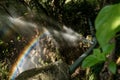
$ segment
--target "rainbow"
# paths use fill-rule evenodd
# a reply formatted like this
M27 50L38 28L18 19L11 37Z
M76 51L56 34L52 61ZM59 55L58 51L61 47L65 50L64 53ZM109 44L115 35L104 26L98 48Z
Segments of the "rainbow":
M39 42L40 38L43 38L45 36L50 34L47 30L43 32L45 32L40 35L37 38L35 38L30 41L29 44L22 51L14 64L13 64L9 74L9 80L14 80L16 76L17 77L22 72L29 69L37 67L33 64L32 63L31 60L29 60L29 58L26 58L29 57L29 55L30 55L31 51L36 46L38 45L38 42ZM31 64L35 66L33 66L27 69L27 67L24 67L24 65L28 65L28 64ZM19 69L21 66L22 68L26 68L25 70L20 71L21 69ZM27 62L24 64L25 60L28 59ZM33 54L32 57L35 57L35 55ZM40 55L40 52L39 52L39 55ZM37 56L37 57L40 57L40 56ZM30 59L32 59L31 57ZM39 46L41 46L39 45ZM40 48L40 47L39 47Z

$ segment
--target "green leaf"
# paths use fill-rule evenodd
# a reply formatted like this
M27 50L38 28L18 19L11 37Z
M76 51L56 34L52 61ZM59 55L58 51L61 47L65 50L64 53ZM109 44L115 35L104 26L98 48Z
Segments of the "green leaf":
M111 61L108 67L108 68L114 75L116 72L116 63L112 61L112 63Z
M95 59L97 59L96 56L92 55L91 55L86 58L85 59L82 64L82 67L85 68L90 67L96 64L97 63L99 62Z
M120 4L115 4L117 5L112 5L104 7L99 13L95 21L96 35L98 41L100 45L100 46L102 49L104 53L108 53L112 51L115 46L115 43L111 44L110 42L113 37L115 36L116 32L118 32L120 28L119 29L120 21Z
M103 47L103 51L105 55L106 55L112 52L115 46L114 42L113 44L105 44L107 45Z
M97 60L100 61L105 61L106 60L106 56L102 53L101 53L100 49L94 49L93 51L93 55L96 56Z
M106 58L104 54L102 53L100 53L100 49L94 49L93 54L88 56L87 59L86 57L82 64L82 67L85 68L90 67L96 64L106 60Z
M94 49L93 52L96 56L98 54L101 53L100 49Z

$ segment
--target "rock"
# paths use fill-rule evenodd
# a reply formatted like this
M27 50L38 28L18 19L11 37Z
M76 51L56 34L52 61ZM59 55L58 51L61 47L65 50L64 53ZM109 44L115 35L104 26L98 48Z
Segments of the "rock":
M45 66L38 68L31 69L23 72L19 75L17 76L15 80L71 80L69 79L70 77L69 72L69 68L67 64L60 60L54 63L49 64Z

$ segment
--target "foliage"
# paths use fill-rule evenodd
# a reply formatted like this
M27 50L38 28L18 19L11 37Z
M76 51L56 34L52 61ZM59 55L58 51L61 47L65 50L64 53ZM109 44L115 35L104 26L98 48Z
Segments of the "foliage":
M112 5L104 7L99 13L95 21L96 35L99 45L99 48L95 49L94 48L93 54L88 56L83 62L83 65L81 66L86 67L90 67L102 61L106 61L107 59L107 55L110 55L114 49L115 47L115 43L114 39L117 32L120 31L120 4L114 4L116 5ZM114 73L116 72L116 64L112 61L111 63L110 61L109 67L108 67L111 72ZM89 63L90 62L92 63Z
M105 61L105 57L103 53L101 54L100 50L98 49L94 49L93 54L88 56L84 61L82 65L82 67L90 67L98 63L99 62Z

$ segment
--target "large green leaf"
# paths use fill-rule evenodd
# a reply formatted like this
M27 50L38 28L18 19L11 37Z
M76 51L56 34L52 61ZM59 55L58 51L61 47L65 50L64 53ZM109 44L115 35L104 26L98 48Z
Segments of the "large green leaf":
M108 53L112 51L115 45L114 43L110 43L111 40L115 35L118 30L119 32L118 28L120 24L120 4L115 4L117 5L112 5L104 7L99 13L95 21L96 35L98 41L103 51L103 52Z

